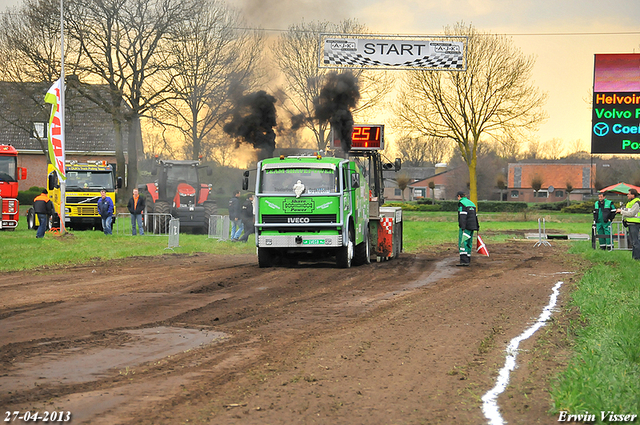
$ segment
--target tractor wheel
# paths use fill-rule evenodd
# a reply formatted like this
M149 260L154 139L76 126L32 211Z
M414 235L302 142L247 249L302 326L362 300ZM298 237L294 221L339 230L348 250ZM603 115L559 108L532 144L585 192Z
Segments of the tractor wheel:
M29 208L27 212L27 223L28 229L36 229L35 220L35 213L33 209L34 208Z
M145 210L143 215L144 229L146 233L154 233L154 221L155 223L154 216L153 217L155 203L151 200L148 204L146 204Z
M216 202L212 201L205 201L204 204L204 228L203 226L204 233L208 235L209 233L210 220L210 216L218 214L217 213L217 206Z
M368 228L368 224L366 224L365 229L364 240L360 244L356 245L354 252L354 256L353 261L354 265L361 265L370 263L370 248L371 248L370 244Z
M154 227L154 233L168 234L169 222L170 219L164 214L170 214L170 207L167 201L157 201L154 207L154 211L157 215L155 216Z
M351 268L354 251L354 239L355 239L353 227L349 225L348 235L349 239L346 246L339 247L336 256L337 267L341 268Z
M259 267L262 268L272 267L273 263L274 257L272 249L268 248L260 248L259 246L258 251L258 259Z

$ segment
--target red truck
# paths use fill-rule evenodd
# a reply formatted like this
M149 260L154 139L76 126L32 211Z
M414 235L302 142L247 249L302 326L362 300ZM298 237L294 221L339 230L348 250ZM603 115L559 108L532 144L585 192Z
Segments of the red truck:
M0 144L0 199L1 211L0 230L13 230L17 227L19 219L18 184L18 180L26 179L27 175L27 169L22 167L17 167L17 158L18 152L13 146Z

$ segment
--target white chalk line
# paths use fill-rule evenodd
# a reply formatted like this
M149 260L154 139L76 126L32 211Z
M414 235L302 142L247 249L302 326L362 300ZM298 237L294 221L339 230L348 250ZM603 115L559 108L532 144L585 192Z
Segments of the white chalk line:
M508 384L510 376L510 372L516 368L516 360L519 344L530 337L540 328L546 325L547 320L549 319L556 304L559 293L559 289L564 282L558 281L552 289L549 303L545 308L535 323L521 334L511 340L505 351L507 355L504 366L500 371L494 387L482 397L483 405L482 410L490 425L502 425L506 423L500 414L497 402L498 397L506 388Z

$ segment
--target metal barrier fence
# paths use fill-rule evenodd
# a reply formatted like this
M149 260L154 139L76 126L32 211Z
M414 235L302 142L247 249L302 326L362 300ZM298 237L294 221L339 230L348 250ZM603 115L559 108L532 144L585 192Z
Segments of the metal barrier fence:
M610 229L611 235L603 234L596 234L595 224L592 228L592 247L595 249L599 247L600 243L599 239L611 236L610 242L606 248L609 250L632 250L628 243L628 232L621 221L615 221L610 223ZM603 244L607 245L605 240Z
M172 218L171 214L153 213L145 213L143 216L143 227L145 235L168 236L170 232L170 222ZM131 213L119 213L117 216L115 229L117 234L132 235L131 218Z
M224 216L220 215L210 215L209 221L208 238L212 238L220 240L225 241L229 239L230 229L230 222L228 214Z

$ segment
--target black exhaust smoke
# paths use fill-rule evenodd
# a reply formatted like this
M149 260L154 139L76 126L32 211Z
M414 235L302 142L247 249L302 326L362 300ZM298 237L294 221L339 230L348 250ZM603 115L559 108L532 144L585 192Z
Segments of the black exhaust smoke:
M237 148L241 142L246 142L261 152L258 159L264 159L272 156L275 149L275 139L276 135L274 129L276 125L276 107L275 109L276 98L263 91L258 92L237 96L235 103L236 105L232 115L232 120L227 123L223 126L223 131L229 135L237 139L236 146Z
M351 111L356 105L360 97L357 78L350 72L346 72L339 74L335 72L329 72L326 77L326 82L318 97L314 99L315 117L322 123L329 122L334 132L339 135L341 142L342 149L346 152L351 149L351 137L354 122Z

